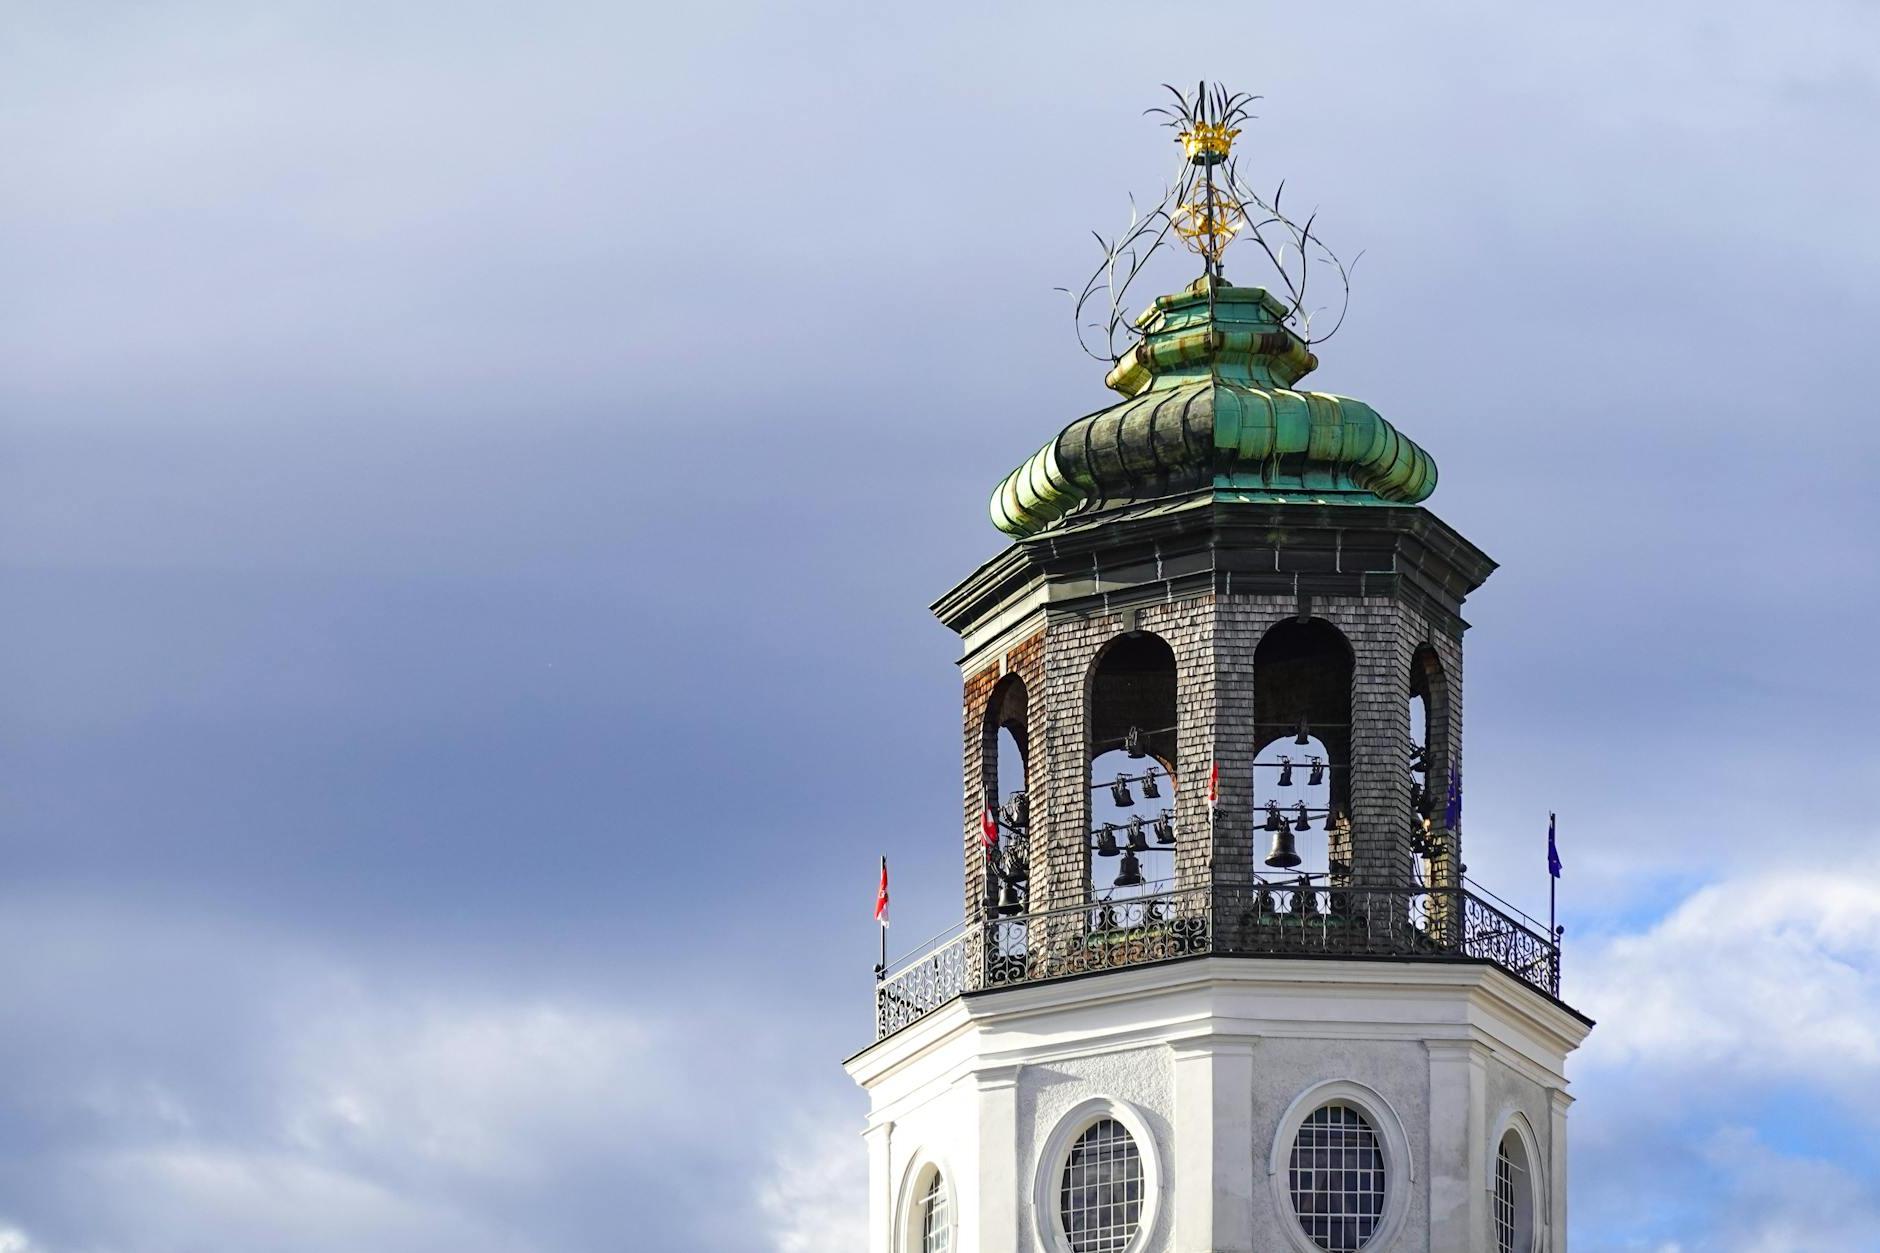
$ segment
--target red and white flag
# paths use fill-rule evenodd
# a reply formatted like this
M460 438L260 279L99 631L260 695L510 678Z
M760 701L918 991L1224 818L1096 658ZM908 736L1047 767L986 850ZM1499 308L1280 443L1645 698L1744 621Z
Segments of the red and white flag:
M989 850L995 847L998 841L998 827L992 806L988 801L982 811L980 829L982 847Z
M1208 786L1207 799L1211 819L1218 804L1218 784L1219 780L1218 761L1211 764Z
M885 930L889 925L889 891L887 861L884 855L881 860L879 885L874 910L874 918Z

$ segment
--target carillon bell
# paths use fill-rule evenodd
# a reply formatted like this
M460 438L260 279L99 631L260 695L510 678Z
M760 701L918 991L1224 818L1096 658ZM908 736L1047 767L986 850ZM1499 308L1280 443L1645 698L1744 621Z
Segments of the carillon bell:
M1314 755L1310 760L1310 772L1308 780L1308 786L1318 786L1323 784L1325 773L1325 764L1323 758Z
M1128 807L1134 805L1134 798L1129 789L1129 777L1120 773L1111 787L1113 802L1117 807Z
M1172 845L1177 843L1170 812L1165 810L1154 819L1153 829L1157 843L1164 845Z
M1265 864L1272 868L1289 869L1298 866L1302 860L1297 851L1295 838L1291 830L1282 823L1274 833L1269 853L1265 859Z
M1140 814L1131 817L1127 825L1127 849L1133 852L1149 851L1150 846L1148 842L1144 819Z
M1300 717L1294 741L1295 745L1302 746L1308 745L1310 741L1309 724L1306 718Z
M1302 800L1295 805L1295 817L1292 830L1299 832L1307 832L1312 830L1306 805Z
M1125 851L1114 885L1120 887L1136 886L1143 883L1140 865L1135 853L1131 851Z
M1001 916L1010 916L1023 912L1024 902L1015 884L1008 880L1001 882L995 907L995 913Z
M1280 760L1281 765L1277 785L1281 788L1290 788L1294 784L1292 763L1289 756L1281 755Z
M1268 802L1265 823L1263 829L1269 832L1280 832L1286 827L1276 802Z
M1161 794L1157 780L1159 775L1152 769L1145 773L1141 780L1141 796L1146 799L1159 799Z
M1125 751L1130 758L1140 759L1146 755L1146 750L1143 743L1144 737L1140 727L1132 726L1127 729L1124 741Z
M1105 823L1099 830L1096 837L1096 851L1099 856L1108 857L1118 856L1120 850L1117 843L1114 824Z
M1021 830L1027 828L1029 821L1029 805L1028 794L1022 790L1013 794L1005 803L1001 811L1002 820L1007 827Z

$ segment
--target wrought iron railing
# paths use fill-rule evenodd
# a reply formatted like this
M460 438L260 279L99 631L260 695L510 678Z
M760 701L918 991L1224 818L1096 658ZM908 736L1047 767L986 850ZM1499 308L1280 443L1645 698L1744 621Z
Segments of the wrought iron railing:
M1536 923L1463 888L1345 886L1291 879L1285 882L1190 888L993 919L957 928L885 971L876 983L877 1039L886 1038L963 993L1201 955L1373 957L1488 962L1556 998L1559 990L1559 944Z

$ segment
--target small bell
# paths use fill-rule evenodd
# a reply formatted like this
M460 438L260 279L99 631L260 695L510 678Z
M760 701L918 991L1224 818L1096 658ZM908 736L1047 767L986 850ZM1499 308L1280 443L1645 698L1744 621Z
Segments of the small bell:
M1292 829L1297 832L1307 832L1312 830L1306 805L1303 800L1295 805L1295 817Z
M1124 741L1125 751L1130 758L1138 759L1144 757L1146 753L1143 734L1140 728L1132 726L1127 729Z
M1284 829L1285 825L1276 802L1268 802L1265 823L1263 829L1269 832L1278 832Z
M1160 799L1161 792L1157 782L1158 776L1157 772L1151 769L1141 778L1141 796L1146 799Z
M1027 792L1020 791L1013 794L1005 803L1001 810L1001 817L1005 826L1018 830L1025 830L1029 825L1029 801Z
M1307 746L1310 742L1309 725L1307 718L1301 717L1298 724L1294 742L1296 746Z
M1149 851L1150 846L1148 842L1144 819L1140 814L1131 817L1127 825L1127 841L1126 848L1132 852Z
M1289 756L1281 755L1280 760L1281 766L1277 786L1281 788L1289 788L1293 786L1293 769L1291 760Z
M1409 767L1412 772L1422 772L1426 769L1427 745L1413 744L1412 749L1412 754Z
M1140 885L1144 881L1136 854L1132 851L1125 851L1123 857L1118 875L1113 884L1118 887L1127 887Z
M1108 857L1117 856L1120 850L1117 843L1114 824L1105 823L1099 830L1096 837L1096 851L1099 856Z
M1155 818L1153 826L1156 842L1163 845L1172 845L1176 843L1176 838L1173 826L1171 813L1165 809Z
M1321 757L1313 756L1310 760L1310 772L1308 780L1308 786L1319 786L1323 784L1325 772L1325 763Z
M1289 869L1298 866L1302 860L1297 852L1295 838L1291 830L1282 823L1274 833L1269 853L1265 859L1265 864L1272 868Z
M1001 916L1011 916L1022 912L1024 907L1023 899L1014 883L1008 880L1001 882L995 907L995 913Z
M1134 798L1129 789L1129 777L1120 773L1111 787L1113 803L1118 807L1128 807L1134 805Z

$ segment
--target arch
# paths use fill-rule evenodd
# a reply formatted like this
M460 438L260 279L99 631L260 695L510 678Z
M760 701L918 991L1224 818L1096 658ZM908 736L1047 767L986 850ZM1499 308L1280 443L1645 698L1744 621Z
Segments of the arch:
M980 769L983 803L997 814L998 845L988 850L983 899L985 909L1010 913L1021 912L1028 904L1031 817L1029 811L1029 695L1025 683L1017 673L1008 673L994 686L987 700L980 730Z
M1257 845L1265 836L1276 805L1287 824L1296 826L1301 803L1311 836L1298 842L1304 871L1329 871L1335 881L1348 880L1351 875L1349 825L1352 809L1352 687L1356 657L1346 636L1327 620L1291 618L1272 626L1261 639L1254 653L1253 831L1255 864L1263 863L1268 850ZM1314 785L1314 758L1323 764L1323 780Z
M893 1253L926 1253L923 1245L929 1245L926 1202L936 1180L944 1187L947 1200L942 1249L958 1249L960 1204L957 1183L958 1177L941 1155L924 1149L915 1151L903 1172L895 1203Z
M1485 1183L1488 1194L1489 1236L1488 1247L1496 1253L1540 1253L1545 1226L1546 1202L1546 1177L1534 1127L1520 1110L1507 1110L1493 1125L1498 1129L1491 1142Z
M1449 682L1434 645L1426 642L1414 650L1407 684L1411 708L1409 757L1411 780L1411 809L1415 820L1429 819L1431 827L1441 827L1451 768Z
M1085 859L1086 894L1107 900L1156 892L1174 879L1174 803L1178 733L1178 671L1174 650L1161 636L1134 630L1111 639L1092 660L1086 684L1087 786L1084 819L1088 848Z
M1363 1248L1382 1251L1389 1248L1403 1228L1417 1181L1416 1167L1403 1123L1392 1104L1377 1090L1352 1080L1324 1080L1299 1093L1280 1117L1268 1161L1269 1184L1277 1212L1289 1218L1280 1225L1295 1253L1325 1253L1298 1219L1288 1176L1293 1147L1301 1128L1314 1113L1329 1106L1342 1106L1359 1112L1376 1135L1382 1155L1386 1180L1382 1216Z

